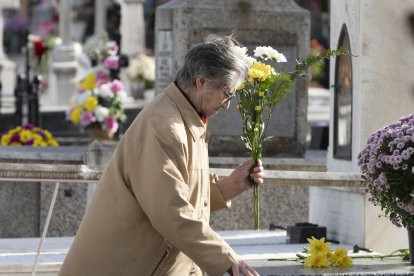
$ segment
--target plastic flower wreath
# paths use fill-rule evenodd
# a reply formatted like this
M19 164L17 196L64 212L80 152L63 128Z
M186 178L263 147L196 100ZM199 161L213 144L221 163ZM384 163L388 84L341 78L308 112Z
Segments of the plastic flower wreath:
M116 79L112 81L110 80L109 75L101 71L94 73L89 73L82 82L79 83L77 89L72 97L70 105L66 112L66 119L79 126L84 129L99 128L106 131L112 135L117 132L119 125L119 121L126 121L126 115L124 111L124 100L126 99L126 95L122 82Z
M30 124L27 124L22 126L18 126L10 130L5 134L1 136L1 146L39 146L44 147L48 146L55 147L59 146L58 142L54 138L52 134L47 130L42 129L34 126Z
M310 66L324 59L334 55L350 55L350 53L344 50L328 50L316 56L310 56L303 60L297 63L295 70L290 73L278 72L275 67L265 63L268 62L278 63L287 61L286 57L281 53L269 46L264 47L260 46L254 50L254 57L248 56L246 47L238 47L239 53L249 67L247 77L238 89L237 97L238 101L237 109L239 109L242 119L242 139L246 147L251 153L252 158L257 162L262 156L263 144L272 137L266 137L267 126L273 112L277 105L283 101L285 97L291 90L291 86L294 80L305 73ZM254 226L255 231L259 229L259 187L256 183L252 181L253 190Z
M358 154L358 164L362 173L362 178L367 181L366 190L372 196L368 199L373 203L381 207L394 225L414 228L414 125L414 114L409 115L401 118L396 122L378 130L369 137L366 147Z

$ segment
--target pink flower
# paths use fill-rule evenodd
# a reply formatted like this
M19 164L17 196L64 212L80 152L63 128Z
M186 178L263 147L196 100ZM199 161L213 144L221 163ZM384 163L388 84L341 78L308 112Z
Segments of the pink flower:
M111 91L115 94L119 92L124 90L124 86L123 86L122 82L116 79L111 83Z
M107 68L115 70L118 69L119 65L119 56L108 56L103 62L103 66Z
M109 116L105 118L105 126L106 130L111 131L109 132L115 133L118 129L119 125L116 119L110 116Z
M82 126L86 126L96 121L96 119L92 113L88 111L83 111L80 117L80 122Z
M106 83L110 81L109 75L103 72L99 71L98 73L97 71L96 78L96 87L100 87L101 85Z

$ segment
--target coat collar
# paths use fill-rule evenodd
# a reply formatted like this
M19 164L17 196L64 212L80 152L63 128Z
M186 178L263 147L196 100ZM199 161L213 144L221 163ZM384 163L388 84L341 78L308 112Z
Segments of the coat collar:
M171 83L165 90L165 92L172 101L176 104L178 109L182 116L190 131L192 135L194 140L198 140L205 137L206 133L206 127L199 116L196 111L191 104L174 83Z

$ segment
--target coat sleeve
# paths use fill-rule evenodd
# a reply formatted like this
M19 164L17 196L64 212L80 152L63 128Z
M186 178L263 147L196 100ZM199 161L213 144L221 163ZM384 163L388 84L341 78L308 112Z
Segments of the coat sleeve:
M210 210L212 212L219 210L219 209L228 208L231 206L231 201L225 201L220 191L217 186L217 182L219 181L219 177L214 173L210 173L210 201L211 205Z
M188 202L189 194L189 188L185 181L188 177L187 172L187 146L181 137L186 137L184 127L172 124L168 126L164 125L166 129L162 130L158 127L149 128L138 151L132 154L134 159L130 167L130 179L132 188L141 207L156 230L177 248L188 256L210 275L223 275L237 260L237 255L225 241L215 232L211 229L207 222L197 217L196 213L192 205Z

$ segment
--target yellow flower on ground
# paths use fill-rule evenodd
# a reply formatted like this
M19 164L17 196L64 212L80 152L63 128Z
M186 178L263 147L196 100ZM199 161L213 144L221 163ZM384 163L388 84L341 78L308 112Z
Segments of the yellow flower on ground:
M336 248L331 257L332 262L338 267L348 267L352 265L352 260L348 255L347 249L339 247L337 248Z
M259 111L263 108L259 105L255 106L255 111Z
M259 93L259 97L264 97L265 93L264 91L259 91L258 95Z
M275 74L274 68L259 61L255 63L250 67L247 75L248 77L251 81L258 80L264 80Z
M95 75L94 73L90 73L85 77L84 81L79 83L78 86L79 87L83 88L86 91L92 91L95 87L96 84Z
M305 267L310 267L325 268L329 266L330 266L330 262L328 258L327 259L327 254L312 254L312 255L304 259L304 263Z
M91 112L93 112L98 104L98 100L97 97L93 96L89 96L91 97L88 97L85 101L84 105L85 109Z
M330 243L328 242L325 243L325 238L323 238L319 239L319 240L312 236L311 239L307 239L309 243L309 250L310 254L323 254L325 255L332 251L330 247Z

